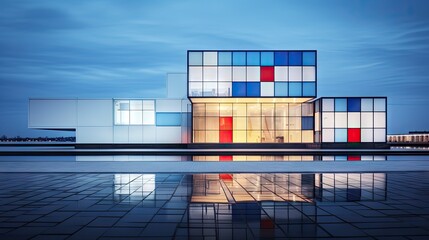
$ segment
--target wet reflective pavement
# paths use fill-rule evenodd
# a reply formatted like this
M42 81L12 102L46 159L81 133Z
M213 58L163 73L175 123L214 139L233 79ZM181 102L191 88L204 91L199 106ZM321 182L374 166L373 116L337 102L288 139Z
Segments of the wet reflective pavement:
M429 234L429 172L397 172L393 173L353 173L233 174L229 173L213 174L118 174L0 173L0 239L187 239L202 239L321 238L328 239L334 237L361 239L426 239Z

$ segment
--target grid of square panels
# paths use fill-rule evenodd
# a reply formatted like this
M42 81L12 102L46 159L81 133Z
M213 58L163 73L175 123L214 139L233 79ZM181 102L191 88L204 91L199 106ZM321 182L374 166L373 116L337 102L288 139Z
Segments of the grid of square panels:
M316 73L317 69L316 58L316 51L188 51L188 95L191 97L316 97Z
M360 98L355 97L351 98L322 98L316 101L315 106L315 142L345 142L349 143L358 142L386 142L386 98L382 97L376 98Z

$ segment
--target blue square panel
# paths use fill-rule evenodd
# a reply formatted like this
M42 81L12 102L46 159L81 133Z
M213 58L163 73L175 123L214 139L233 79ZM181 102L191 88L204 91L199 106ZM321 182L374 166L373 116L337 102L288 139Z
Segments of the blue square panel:
M348 98L347 105L347 110L350 112L360 112L361 110L361 99L359 98Z
M194 66L202 66L202 52L188 52L188 64Z
M347 129L335 129L335 142L347 142Z
M346 112L347 110L347 99L345 98L336 98L335 101L335 111L338 112Z
M288 52L282 51L283 52L278 51L280 52L276 52L274 53L275 65L278 66L287 66L288 64Z
M304 82L303 85L303 96L310 96L308 97L316 96L316 87L315 82Z
M275 96L284 97L288 96L288 82L275 82Z
M236 66L245 66L246 64L246 52L233 52L233 65Z
M242 97L246 96L246 82L233 82L232 85L232 96L235 97Z
M289 96L292 97L297 97L302 96L302 83L300 82L289 82Z
M312 51L308 51L310 52L303 52L302 61L303 61L303 65L306 66L315 66L316 64L316 52Z
M162 112L157 112L156 115L156 125L159 126L181 126L182 122L182 116L180 112L179 113L175 112L170 112L166 113Z
M274 53L272 52L261 52L261 66L273 66L274 64Z
M245 83L247 84L247 96L258 97L260 96L260 82L249 82Z
M260 64L260 52L247 52L247 65L250 66L259 66Z
M314 118L312 117L302 117L302 130L313 130L314 126Z
M302 64L302 52L289 52L289 65L292 66L301 66Z
M218 52L218 65L225 66L231 66L232 64L232 53L230 52Z

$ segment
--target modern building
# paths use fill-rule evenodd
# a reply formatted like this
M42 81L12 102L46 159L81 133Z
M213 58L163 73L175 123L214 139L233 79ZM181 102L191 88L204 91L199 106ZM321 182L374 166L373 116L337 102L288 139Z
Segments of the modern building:
M187 74L181 75L170 75L167 81L167 91L166 98L158 99L107 99L100 100L78 99L29 99L29 128L56 129L76 131L76 143L164 143L187 144L232 144L261 143L280 144L284 147L300 144L307 147L386 147L386 111L387 102L386 97L325 97L317 99L317 52L313 50L297 51L282 50L278 51L188 51Z
M387 141L390 143L424 143L429 144L429 132L427 131L410 131L409 133L403 134L389 134L388 137Z

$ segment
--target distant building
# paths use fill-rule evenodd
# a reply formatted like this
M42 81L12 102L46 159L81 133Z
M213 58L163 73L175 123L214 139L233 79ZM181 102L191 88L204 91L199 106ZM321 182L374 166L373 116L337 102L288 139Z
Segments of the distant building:
M370 147L385 146L387 125L386 121L387 105L387 97L325 97L317 99L317 52L313 50L297 51L211 51L188 51L187 75L171 75L167 82L167 90L166 98L158 99L41 99L29 99L29 128L68 130L76 131L76 143L209 143L213 144L248 143L305 144L315 147L325 145L335 146Z
M406 134L390 134L387 136L388 142L393 143L429 143L429 132L427 131L412 131Z

